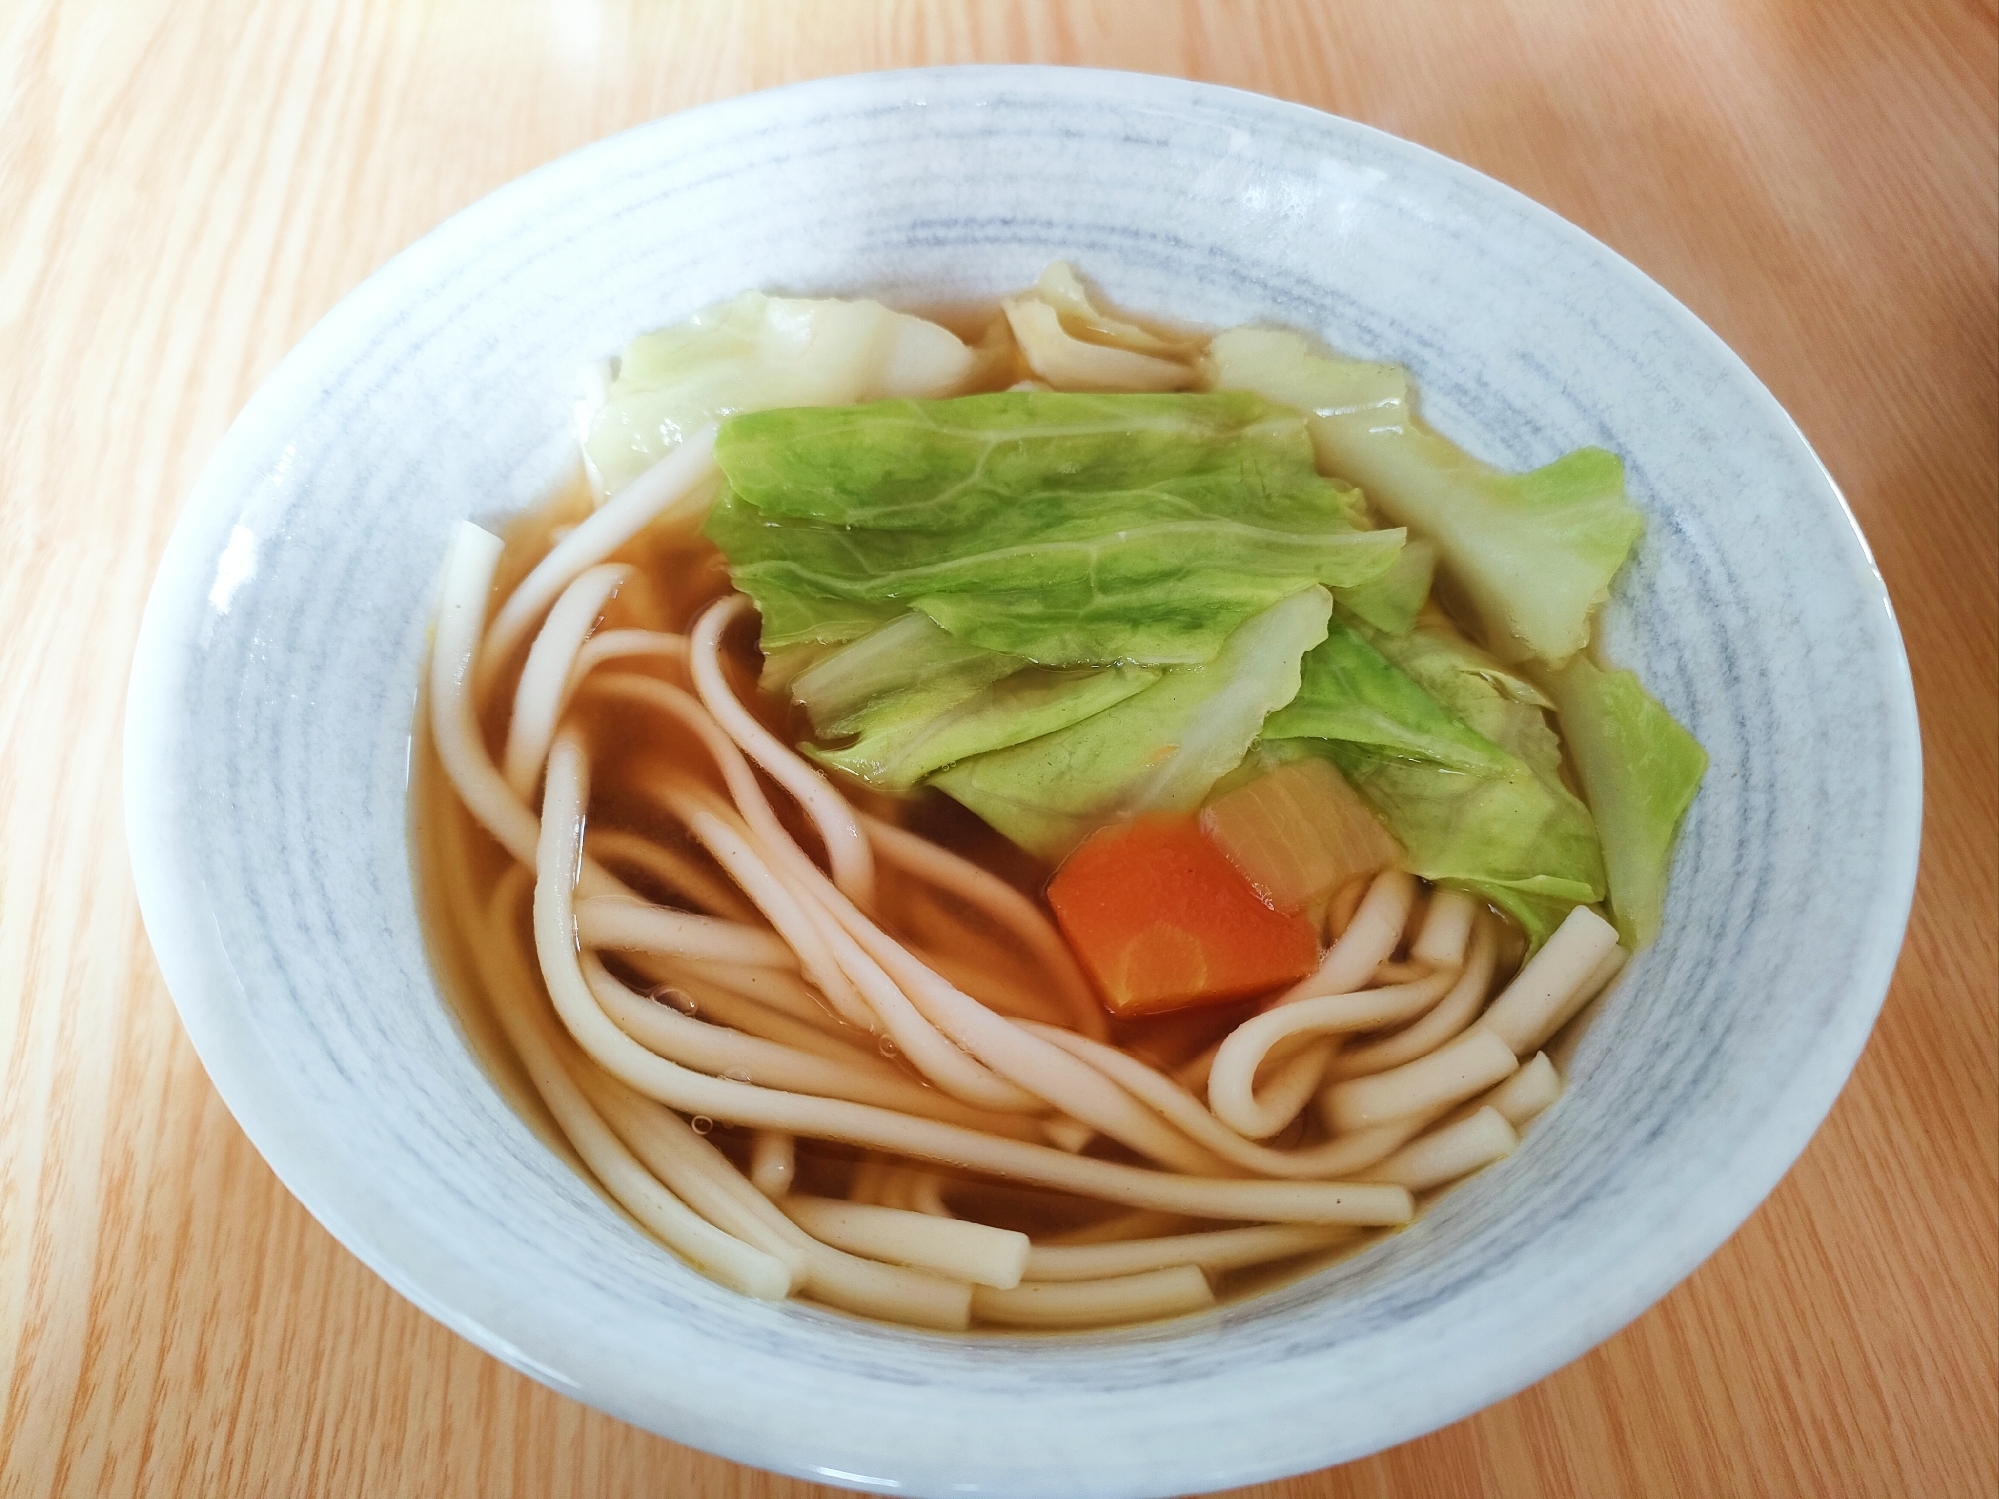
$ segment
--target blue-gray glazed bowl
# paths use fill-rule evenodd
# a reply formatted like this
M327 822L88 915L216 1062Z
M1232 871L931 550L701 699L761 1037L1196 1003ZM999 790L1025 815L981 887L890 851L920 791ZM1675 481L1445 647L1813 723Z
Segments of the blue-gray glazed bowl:
M1715 337L1644 275L1556 216L1467 168L1360 125L1261 97L1162 78L1042 68L965 68L833 79L704 107L613 137L540 169L464 211L373 275L300 344L242 412L186 506L150 598L130 688L125 767L130 843L146 924L186 1026L226 1103L286 1185L350 1249L415 1304L532 1378L645 1428L742 1462L856 1487L918 1495L1147 1496L1237 1485L1356 1458L1445 1424L1543 1377L1636 1317L1712 1252L1772 1190L1843 1086L1886 991L1912 895L1920 805L1918 738L1906 660L1881 582L1837 490L1774 399ZM1513 1156L1447 1196L1409 1231L1310 1279L1204 1316L1122 1332L1041 1338L940 1337L732 1295L671 1259L542 1145L476 1064L434 980L416 910L406 808L410 726L436 578L454 522L526 507L572 462L568 406L579 366L738 290L874 294L904 306L997 297L1061 256L1127 306L1218 325L1266 318L1413 368L1431 421L1489 460L1527 468L1583 443L1619 451L1648 529L1606 615L1609 653L1636 669L1713 756L1679 848L1664 935L1633 964L1573 1056L1570 1091Z

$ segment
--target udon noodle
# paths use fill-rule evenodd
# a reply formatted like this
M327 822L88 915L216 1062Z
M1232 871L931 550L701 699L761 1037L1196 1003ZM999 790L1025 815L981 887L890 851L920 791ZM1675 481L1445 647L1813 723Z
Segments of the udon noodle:
M428 731L456 807L506 853L481 871L473 832L455 817L448 915L523 1073L578 1159L631 1216L692 1265L748 1295L804 1298L928 1328L1093 1326L1188 1312L1213 1304L1217 1276L1312 1255L1412 1218L1417 1195L1504 1156L1561 1086L1541 1046L1610 979L1622 954L1610 925L1581 906L1509 984L1494 985L1500 923L1468 897L1390 870L1374 878L1312 976L1258 1008L1175 1070L1106 1040L1106 1016L1049 920L1018 888L959 854L858 808L769 730L735 684L725 638L744 608L737 594L704 601L681 622L645 617L618 593L632 569L607 559L709 475L691 464L682 487L659 489L655 513L570 531L486 619L502 542L468 523L458 533L447 570L428 691ZM606 748L606 724L643 713L647 740L685 745L684 758ZM523 597L545 605L511 695L492 661L525 638ZM1039 1233L978 1221L1023 1219L991 1181L1038 1189ZM704 547L683 532L679 571L699 577ZM800 1142L847 1147L804 1167ZM480 724L504 725L497 763Z
M463 523L450 548L425 693L418 826L439 948L467 1000L468 1028L548 1137L645 1230L699 1271L754 1298L796 1298L923 1329L1097 1327L1198 1311L1232 1290L1322 1262L1412 1220L1422 1197L1504 1157L1563 1087L1545 1047L1614 977L1625 954L1616 929L1587 903L1576 904L1523 961L1520 932L1480 898L1391 867L1348 882L1315 910L1323 955L1304 979L1252 998L1143 1019L1110 1015L1039 894L1045 871L956 808L833 779L791 746L809 735L783 697L759 688L754 609L699 526L719 486L714 427L695 432L609 497L568 495L498 535ZM1139 376L1174 355L1127 348Z

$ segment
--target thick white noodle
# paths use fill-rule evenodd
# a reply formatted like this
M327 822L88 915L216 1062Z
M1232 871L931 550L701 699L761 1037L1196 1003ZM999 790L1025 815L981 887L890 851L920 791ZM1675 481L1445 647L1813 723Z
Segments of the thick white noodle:
M668 966L658 959L640 958L636 965L649 973L655 965L671 968L660 981L697 983L747 998L816 1028L847 1046L875 1049L877 1042L871 1034L847 1025L820 996L795 973L774 969L715 964L696 959L675 959Z
M569 683L570 690L593 670L609 661L654 658L684 666L687 658L687 644L684 635L640 629L627 628L600 632L591 636L578 652Z
M1487 1107L1462 1120L1421 1136L1366 1173L1368 1179L1398 1184L1413 1192L1428 1190L1455 1180L1508 1154L1520 1143L1517 1132L1496 1109Z
M535 637L517 685L501 760L502 775L517 797L524 801L531 797L563 706L577 656L617 590L633 575L631 567L607 564L585 570L561 593Z
M1041 1112L1042 1100L993 1073L934 1027L907 993L856 942L851 932L825 910L825 894L844 900L814 867L807 878L816 878L820 888L789 886L787 891L808 921L813 914L827 918L811 924L814 937L824 945L829 963L864 1002L871 1029L879 1028L924 1076L942 1090L966 1102L998 1111ZM744 857L740 851L729 851L725 836L748 838L749 829L726 827L733 814L716 799L689 781L663 786L663 799L685 826L729 867Z
M1444 970L1413 982L1295 1001L1250 1018L1224 1038L1208 1074L1208 1102L1217 1117L1242 1134L1261 1129L1258 1139L1271 1133L1268 1108L1259 1105L1254 1086L1258 1071L1275 1046L1292 1036L1338 1034L1373 1029L1423 1013L1448 991L1457 976L1454 970ZM1287 1116L1276 1127L1289 1123Z
M500 539L469 522L459 523L445 566L439 613L433 640L429 683L431 739L441 765L464 807L518 862L531 867L536 862L539 831L536 815L514 794L489 756L478 728L471 677L495 566L502 550ZM586 895L628 894L632 892L587 858L582 865L581 888Z
M742 751L792 796L818 833L826 849L834 883L861 909L873 908L875 876L872 848L847 801L817 771L754 718L735 696L724 675L720 657L721 638L729 623L750 607L750 601L739 593L715 601L696 618L689 632L688 666L698 695L717 722Z
M1596 967L1558 1012L1553 1016L1546 1036L1539 1044L1549 1044L1606 990L1622 971L1632 955L1621 945L1607 951Z
M1329 948L1315 971L1278 997L1273 1006L1286 1005L1328 994L1340 994L1360 989L1396 949L1413 912L1418 891L1415 877L1402 870L1387 870L1376 877L1343 934Z
M1381 1072L1430 1053L1465 1030L1484 1007L1496 964L1498 941L1489 919L1482 917L1474 924L1466 965L1448 993L1426 1014L1409 1025L1381 1039L1349 1047L1334 1057L1326 1075L1335 1081Z
M741 750L695 697L681 689L645 676L611 673L595 680L596 689L660 710L682 724L699 739L722 774L736 809L724 822L741 824L743 836L730 835L739 848L746 877L724 866L739 885L754 877L760 890L782 890L796 926L773 923L798 951L803 969L847 1022L873 1032L882 1024L855 983L834 963L828 944L832 926L816 903L803 898L803 875L820 872L784 830ZM664 809L678 817L687 797L661 796L662 787L647 787ZM701 798L713 808L713 797L701 787ZM745 886L745 892L758 900L757 892Z
M1251 1091L1234 1099L1234 1119L1223 1121L1257 1139L1267 1139L1282 1132L1293 1123L1322 1084L1327 1065L1337 1049L1337 1039L1316 1041L1294 1056L1275 1063L1275 1074L1260 1092ZM1213 1107L1212 1085L1209 1106Z
M863 813L859 820L881 856L898 867L973 906L1018 938L1032 957L1053 977L1078 1031L1101 1041L1109 1035L1106 1015L1070 949L1048 918L1020 891L974 863L899 827Z
M977 960L951 954L935 941L907 943L914 956L953 985L997 1013L1019 1020L1061 1025L1068 1018L1059 1006L1008 981Z
M753 1135L750 1179L760 1192L771 1199L784 1198L796 1180L795 1138L787 1132L774 1130L756 1130Z
M593 850L605 861L625 864L666 887L677 897L704 912L747 924L756 921L758 914L753 904L744 899L735 887L711 873L681 851L653 841L626 829L592 829L586 841L586 856Z
M906 1076L879 1055L871 1039L831 1020L826 1028L789 1011L716 983L684 961L643 957L626 961L655 984L646 992L649 999L672 1005L685 1014L694 1015L819 1056L847 1063L861 1062L887 1070L885 1075Z
M1352 1133L1304 1150L1280 1151L1255 1143L1231 1130L1176 1081L1123 1050L1052 1027L1036 1027L1045 1038L1091 1064L1226 1162L1270 1177L1336 1179L1379 1161L1421 1128L1421 1121Z
M574 879L585 796L585 758L579 742L560 733L549 758L534 899L535 950L556 1011L573 1037L598 1064L632 1088L677 1110L756 1128L783 1129L1133 1206L1241 1221L1395 1224L1408 1222L1414 1207L1407 1193L1391 1186L1193 1178L1090 1158L841 1100L810 1097L703 1075L655 1055L626 1036L600 1008L585 979L575 944Z
M879 1017L860 995L829 947L821 924L814 921L792 888L769 867L741 824L710 799L693 795L698 789L689 784L683 788L656 788L658 798L746 895L796 953L803 973L847 1021L869 1031L879 1029Z
M1619 945L1606 952L1583 986L1580 992L1588 999L1593 999L1607 987L1622 970L1632 954Z
M1509 1078L1483 1097L1481 1104L1494 1108L1516 1129L1523 1128L1560 1098L1564 1081L1546 1053L1538 1052Z
M533 624L579 573L602 561L673 508L699 495L718 474L713 455L715 428L711 424L690 435L676 449L639 476L557 542L512 592L486 632L476 670L479 689L483 693Z
M1438 887L1432 893L1418 934L1410 949L1411 960L1441 968L1460 968L1465 961L1468 943L1479 912L1479 905L1472 897L1460 891Z
M811 1236L837 1248L869 1258L924 1269L978 1286L1007 1289L1019 1284L1031 1248L1027 1235L972 1222L923 1213L896 1206L881 1206L794 1195L781 1199L782 1209Z
M1187 1264L1212 1273L1288 1258L1332 1246L1355 1236L1354 1229L1313 1225L1260 1225L1243 1228L1091 1245L1034 1245L1027 1257L1024 1279L1034 1282L1060 1282L1116 1277Z
M495 568L504 546L499 538L468 522L459 523L444 570L441 600L431 653L429 688L432 742L454 790L475 819L521 863L533 865L538 834L535 816L510 789L486 752L478 730L471 678L473 661L478 649Z
M1099 1073L1015 1021L991 1011L929 969L822 879L818 895L840 924L888 974L929 1022L991 1069L1026 1092L1155 1161L1193 1174L1219 1174L1222 1163L1183 1135L1162 1125L1157 1116Z
M686 1122L585 1063L578 1077L603 1117L629 1149L673 1193L719 1229L782 1261L792 1272L796 1289L806 1278L808 1257L803 1245L779 1231L728 1186L701 1153L711 1148Z
M765 1232L793 1245L805 1257L804 1291L814 1299L864 1315L947 1331L964 1331L970 1320L970 1286L923 1272L855 1257L809 1237L763 1197L719 1151L670 1111L642 1099L642 1109L623 1111L620 1122L634 1130L628 1139L635 1154L664 1179L689 1170L702 1172L715 1192L731 1196L741 1214L761 1219ZM597 1084L610 1090L620 1087L613 1079L599 1075Z
M928 1272L867 1259L812 1241L805 1290L815 1300L861 1314L942 1331L963 1332L971 1325L973 1287L967 1282L952 1280Z
M1575 906L1540 951L1531 958L1476 1023L1476 1028L1499 1037L1518 1055L1528 1055L1541 1047L1579 1006L1587 984L1618 945L1616 929L1588 907Z
M772 931L624 899L599 897L578 902L579 939L587 946L685 956L755 966L797 970L798 960L795 951Z
M543 1103L590 1171L612 1196L670 1248L724 1284L764 1300L788 1297L797 1279L786 1261L728 1234L688 1207L629 1151L598 1113L562 1059L560 1035L547 1011L519 991L524 973L516 952L499 950L499 943L472 943L473 955L500 1023ZM517 865L496 891L488 926L509 929L526 877Z
M846 1099L978 1129L988 1128L993 1117L882 1066L879 1059L855 1054L844 1060L804 1051L691 1018L671 1006L652 1002L624 987L587 951L578 961L592 996L620 1030L651 1052L701 1073L821 1097Z
M1337 1083L1326 1090L1321 1106L1327 1123L1335 1130L1362 1129L1459 1102L1511 1075L1519 1065L1509 1046L1491 1033L1475 1027L1434 1052L1384 1072Z
M1025 1327L1051 1328L1100 1325L1173 1316L1206 1309L1214 1304L1214 1296L1203 1273L1189 1264L1120 1277L1070 1282L1027 1282L1010 1290L973 1289L972 1313L982 1321Z

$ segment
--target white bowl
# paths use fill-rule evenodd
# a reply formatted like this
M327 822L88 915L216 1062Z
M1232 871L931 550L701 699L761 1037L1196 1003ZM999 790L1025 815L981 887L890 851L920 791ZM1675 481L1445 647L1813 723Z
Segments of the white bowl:
M1712 334L1643 275L1555 215L1460 165L1353 123L1264 98L1152 76L978 67L836 79L695 109L597 144L531 174L453 218L355 290L284 362L234 424L181 517L148 605L129 698L125 773L130 843L146 925L187 1028L226 1103L286 1185L355 1254L431 1315L545 1384L658 1433L753 1465L893 1493L1136 1496L1238 1485L1357 1457L1440 1426L1543 1377L1634 1318L1713 1251L1771 1189L1829 1108L1865 1040L1893 968L1914 883L1920 803L1918 739L1907 665L1881 582L1836 489L1773 398ZM567 406L580 365L740 289L879 294L905 306L998 295L1066 256L1124 305L1217 324L1267 318L1412 367L1433 421L1487 458L1525 468L1586 442L1620 451L1649 526L1608 614L1608 641L1708 748L1714 763L1682 836L1663 938L1634 964L1574 1057L1571 1091L1513 1158L1480 1175L1395 1239L1298 1284L1200 1317L1115 1334L944 1338L736 1296L686 1269L631 1226L535 1138L478 1068L433 981L413 897L405 795L409 729L436 578L453 522L527 506L571 460Z

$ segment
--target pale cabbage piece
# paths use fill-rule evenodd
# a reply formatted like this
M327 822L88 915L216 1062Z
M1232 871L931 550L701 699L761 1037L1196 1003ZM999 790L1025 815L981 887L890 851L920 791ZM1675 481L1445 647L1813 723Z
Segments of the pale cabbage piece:
M1208 350L1208 379L1214 388L1250 390L1306 412L1322 469L1361 487L1373 509L1438 548L1440 572L1451 580L1454 606L1468 615L1486 648L1505 661L1562 661L1587 645L1593 615L1642 530L1642 516L1624 497L1622 460L1602 449L1581 448L1531 473L1507 474L1479 461L1419 422L1409 398L1406 376L1397 368L1318 354L1296 333L1241 327L1216 336Z
M1160 392L1186 389L1200 382L1195 364L1205 340L1193 335L1175 337L1099 310L1073 269L1063 261L1050 262L1034 287L1001 305L1021 358L1049 389L1085 392Z
M1434 615L1400 637L1382 632L1362 632L1386 658L1471 729L1521 758L1552 786L1561 784L1562 747L1544 711L1555 706L1540 688L1466 640Z
M1207 340L1197 335L1174 336L1110 315L1097 307L1072 267L1064 261L1050 262L1030 292L1025 294L1044 302L1056 310L1065 328L1073 334L1133 352L1169 359L1186 359L1198 355Z
M1603 846L1611 909L1623 943L1634 950L1650 943L1659 931L1677 828L1695 797L1709 762L1704 749L1627 670L1605 671L1581 654L1560 670L1544 675L1559 712L1562 730L1594 813Z
M912 606L962 641L1052 666L1205 662L1241 622L1315 583L1339 588L1367 582L1392 567L1404 533L1351 529L1354 491L1318 475L1303 418L1245 391L1205 395L987 394L939 402L881 402L848 409L802 408L739 415L724 423L715 450L730 487L708 516L706 531L728 557L734 583L759 605L765 650L850 639Z
M1314 586L1283 600L1241 624L1205 665L1170 671L1144 690L1068 728L997 751L968 758L934 775L930 781L1026 850L1056 863L1095 829L1119 819L1151 812L1193 812L1217 782L1237 766L1271 712L1294 699L1299 689L1301 658L1325 637L1333 600L1325 589Z
M803 706L821 737L863 733L884 713L891 718L929 717L1030 664L1023 658L982 648L951 636L922 613L908 612L823 658L791 682L793 699Z
M1209 342L1205 362L1206 385L1216 389L1247 389L1313 417L1360 416L1369 427L1398 430L1407 418L1410 395L1406 371L1397 365L1356 360L1316 353L1302 336L1291 331L1239 326L1217 335ZM1312 422L1314 441L1323 467L1331 455L1323 441L1321 423Z
M1331 760L1407 851L1413 873L1490 899L1518 920L1535 946L1546 940L1574 904L1595 904L1605 893L1604 857L1590 811L1560 783L1557 747L1538 706L1514 693L1540 698L1532 686L1488 664L1481 654L1420 629L1405 637L1368 636L1335 617L1324 642L1304 658L1300 692L1263 725L1266 739L1294 741ZM1410 663L1405 669L1383 653L1394 650ZM1486 732L1465 721L1468 712Z
M807 747L806 754L884 791L906 791L943 765L1063 729L1139 692L1159 677L1159 672L1129 666L1053 669L1034 666L1021 657L983 649L953 637L923 614L911 612L820 658L789 681L793 697L807 712L820 739L852 739L838 748Z
M1033 297L1004 301L1003 309L1026 363L1039 378L1055 390L1092 393L1163 392L1185 389L1197 383L1197 373L1189 364L1079 339L1065 329L1055 308Z
M946 328L868 300L781 298L750 292L705 310L682 323L636 339L626 348L603 399L588 416L584 451L612 495L677 445L686 434L733 413L786 407L842 405L891 398L937 398L963 389L978 365L978 356Z
M1340 606L1376 629L1392 634L1404 634L1413 627L1429 599L1437 562L1436 548L1420 538L1408 537L1390 569L1368 582L1334 591Z
M852 744L838 749L807 748L806 753L822 764L840 769L884 791L907 791L936 770L969 757L1001 749L1062 730L1131 697L1160 678L1160 671L1126 666L1095 668L1048 668L1028 666L935 712L930 704L887 704L862 716L854 730L859 736Z

